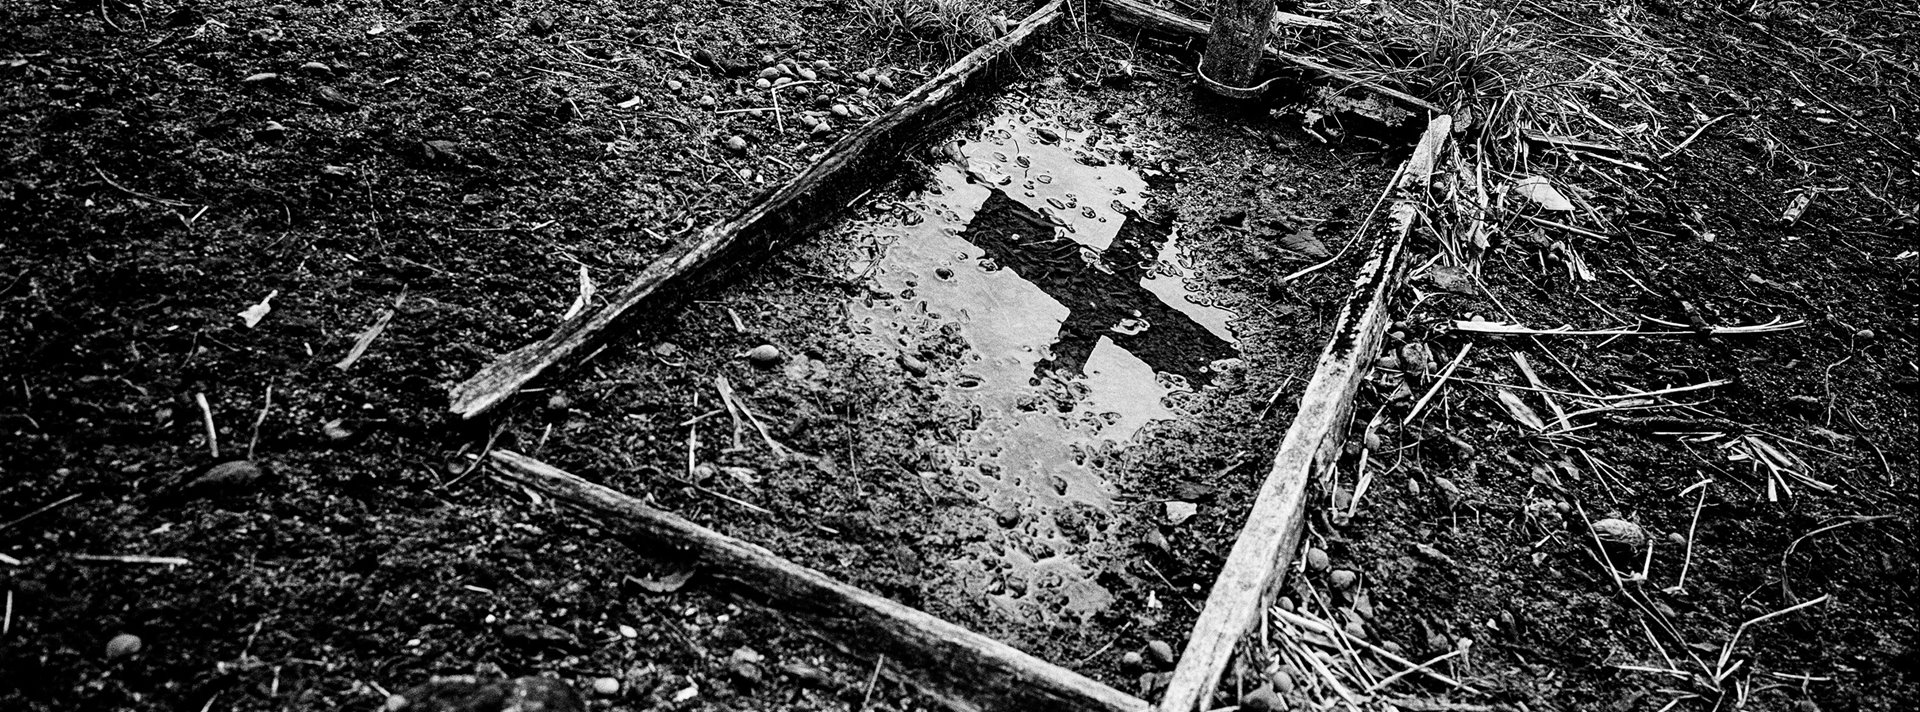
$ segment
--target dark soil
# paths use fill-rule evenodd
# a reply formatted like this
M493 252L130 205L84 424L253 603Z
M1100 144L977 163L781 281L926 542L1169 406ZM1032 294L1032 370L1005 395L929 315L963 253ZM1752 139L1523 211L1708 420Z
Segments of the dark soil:
M1304 130L1299 107L1226 108L1191 95L1188 49L1097 22L1068 25L976 103L954 137L979 144L1010 124L1022 140L1069 145L1148 186L1110 262L1153 263L1207 306L1232 312L1232 341L1106 334L1151 369L1158 416L1115 441L1091 383L1112 302L1132 299L1147 322L1174 324L1185 307L1125 291L1139 283L977 228L964 268L1003 269L1093 316L1063 329L1026 382L994 384L1026 399L1002 415L972 394L987 335L959 326L876 340L860 318L932 299L883 261L884 244L944 208L964 179L938 139L918 148L844 220L634 320L590 363L550 377L482 423L445 415L450 386L561 321L584 273L610 292L660 252L795 173L850 124L872 116L951 58L942 46L877 27L852 3L561 3L23 6L0 9L0 151L0 354L9 364L0 402L0 589L7 598L0 707L230 709L368 707L434 674L555 674L579 687L608 676L622 689L591 704L649 709L908 709L926 705L875 660L839 654L775 614L718 597L663 552L629 549L611 529L470 472L465 456L493 446L531 455L1141 695L1139 673L1119 661L1153 639L1179 645L1240 526L1356 260L1350 255L1292 284L1277 281L1352 238L1405 149ZM1647 38L1684 51L1649 76L1668 145L1720 113L1733 113L1649 172L1540 159L1607 216L1610 241L1576 241L1596 282L1539 267L1546 239L1512 228L1481 271L1491 295L1410 295L1399 340L1428 342L1441 359L1475 343L1458 376L1520 384L1507 351L1527 352L1549 389L1613 393L1733 379L1652 420L1607 419L1569 439L1528 433L1478 384L1452 385L1413 426L1382 431L1395 449L1353 518L1318 515L1311 540L1361 577L1377 611L1370 634L1424 658L1468 636L1476 652L1449 665L1487 695L1462 700L1545 709L1658 709L1682 689L1704 710L1745 688L1748 708L1899 709L1920 695L1914 622L1915 250L1913 13L1896 8L1754 11L1683 2L1631 7ZM1447 332L1446 320L1470 313L1542 326L1616 324L1615 313L1724 325L1804 318L1806 328L1756 336L1498 339ZM1576 536L1581 513L1634 519L1660 538L1647 583L1624 596ZM1656 606L1678 633L1659 650L1713 661L1741 621L1829 594L1826 602L1747 631L1725 681L1668 678L1616 666L1667 667L1637 618ZM1719 446L1738 435L1770 437L1836 490L1767 498L1765 479ZM777 119L755 72L781 59L828 63L808 96L783 93ZM1583 37L1601 8L1520 10L1550 36ZM723 376L765 422L785 456L728 417L714 384ZM1709 479L1684 590L1667 594L1680 564L1665 535L1689 532L1699 480ZM1384 370L1358 411L1397 423L1407 405ZM1053 460L1008 462L1019 432L1057 433ZM1827 187L1796 222L1778 220L1792 190ZM984 212L1032 222L1011 186ZM204 477L218 462L257 461L261 476ZM108 656L108 640L130 632L144 643L134 655ZM797 122L796 104L837 127L817 137ZM982 435L995 416L1050 429ZM742 358L764 343L785 354L773 369ZM1568 45L1594 57L1619 49L1592 37ZM271 296L271 310L252 328L238 314ZM1401 694L1435 696L1446 688L1409 678ZM199 396L209 404L219 455L204 433ZM179 557L185 565L79 557ZM1438 548L1452 564L1417 557L1415 543ZM338 366L376 324L364 356ZM896 89L853 75L879 69Z

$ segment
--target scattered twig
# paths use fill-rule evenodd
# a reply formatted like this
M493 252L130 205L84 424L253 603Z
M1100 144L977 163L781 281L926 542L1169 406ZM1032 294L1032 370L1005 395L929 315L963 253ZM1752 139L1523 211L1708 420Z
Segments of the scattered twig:
M51 511L74 501L82 497L84 493L75 493L45 505L5 523L0 525L0 533L40 515Z
M1434 383L1409 411L1408 415L1403 418L1402 425L1410 424L1422 411L1426 405L1438 392L1470 351L1473 345L1470 341L1460 351L1448 364L1436 378Z
M246 459L252 460L259 437L260 430L271 409L273 401L273 387L269 384L265 390L264 404L258 416L252 426L250 438L246 451Z
M178 566L192 564L188 559L177 557L151 556L141 555L98 555L76 554L71 557L77 561L91 563L116 563Z
M202 422L211 458L219 459L220 455L216 425L207 399L203 393L196 392L194 396L195 403L202 415Z

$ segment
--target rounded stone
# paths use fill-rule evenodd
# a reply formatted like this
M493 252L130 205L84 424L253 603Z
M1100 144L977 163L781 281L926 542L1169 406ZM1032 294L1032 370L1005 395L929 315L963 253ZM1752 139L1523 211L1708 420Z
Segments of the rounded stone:
M781 362L783 356L779 348L770 344L763 344L750 349L746 354L746 358L756 366L769 367Z

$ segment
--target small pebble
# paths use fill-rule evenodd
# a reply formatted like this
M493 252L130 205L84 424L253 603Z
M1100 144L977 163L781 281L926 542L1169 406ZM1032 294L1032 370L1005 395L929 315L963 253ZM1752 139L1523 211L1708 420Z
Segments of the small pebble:
M696 105L702 108L712 108L716 105L716 101L714 97L710 95L703 95L696 100Z
M781 69L770 66L761 70L758 74L759 79L771 80L776 77L781 76Z
M833 104L830 108L831 113L838 117L845 118L851 116L851 110L846 104Z
M772 87L771 81L764 78L755 80L755 84L756 88L763 89L768 89Z
M1854 336L1857 340L1868 341L1878 338L1876 332L1871 329L1864 328L1857 330Z
M610 677L603 677L595 679L592 685L594 692L602 696L612 696L618 694L621 687L620 682L614 678Z
M737 153L744 153L748 147L747 141L741 136L736 135L728 138L725 145L728 150Z
M670 79L665 83L668 89L673 92L680 92L684 87L684 83L675 79Z
M1153 640L1148 643L1145 650L1146 656L1157 665L1163 667L1172 667L1176 660L1174 651L1170 644L1163 640Z
M1136 651L1130 651L1122 655L1120 663L1124 671L1136 671L1144 669L1144 659L1141 653Z
M782 358L781 351L775 346L768 344L763 344L750 349L746 354L746 358L756 366L769 367L780 362Z
M1240 709L1244 712L1277 712L1287 709L1287 705L1283 698L1271 687L1263 686L1248 693L1241 701Z
M138 653L143 647L143 640L135 635L123 633L116 636L109 641L105 649L105 655L109 661L116 660Z
M1668 538L1671 543L1680 546L1686 545L1687 541L1686 537L1678 532L1669 534Z
M1328 578L1331 585L1338 589L1346 590L1352 587L1357 581L1357 574L1351 570L1343 569L1332 571Z
M1330 556L1323 550L1314 547L1308 549L1306 555L1306 561L1309 570L1314 572L1325 571L1330 565Z

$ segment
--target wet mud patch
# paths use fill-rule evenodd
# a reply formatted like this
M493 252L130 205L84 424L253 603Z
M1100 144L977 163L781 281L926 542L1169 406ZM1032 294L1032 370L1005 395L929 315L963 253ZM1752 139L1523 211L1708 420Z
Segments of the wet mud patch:
M927 380L939 402L961 408L969 420L959 441L938 447L928 463L936 474L951 478L997 525L952 566L966 595L983 598L1017 620L1044 625L1086 622L1114 602L1087 556L1114 547L1114 468L1119 452L1152 423L1183 417L1184 404L1220 370L1238 367L1229 313L1189 291L1178 239L1142 175L1116 162L1134 149L1108 140L1098 129L1073 131L1022 113L1009 113L945 145L928 187L863 228L866 256L851 266L870 280L867 291L847 306L857 349Z

